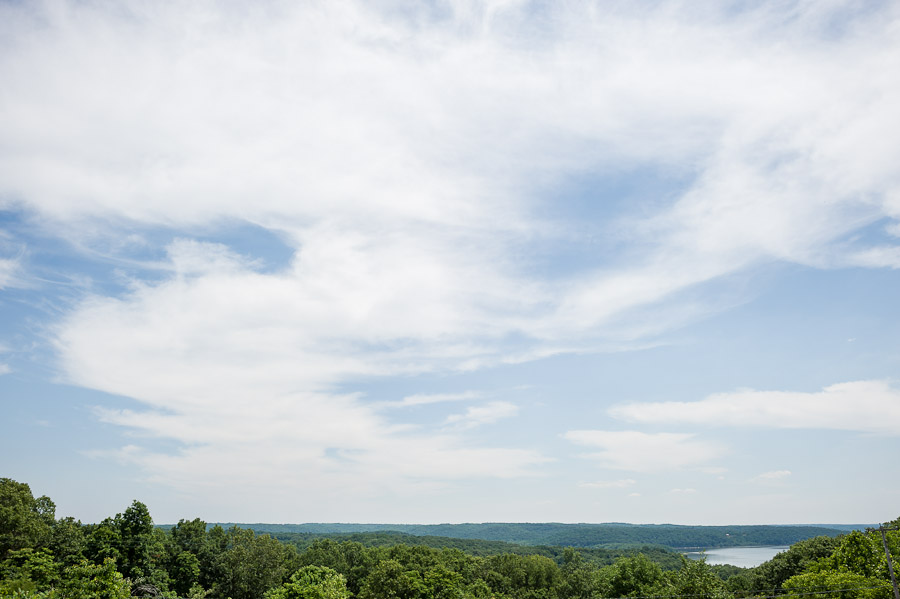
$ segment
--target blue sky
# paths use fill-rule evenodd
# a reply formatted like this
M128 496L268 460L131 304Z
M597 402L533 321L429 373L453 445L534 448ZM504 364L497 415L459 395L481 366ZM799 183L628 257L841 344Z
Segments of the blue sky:
M311 522L614 521L698 524L886 521L897 517L896 459L900 429L900 168L898 5L844 2L676 3L458 1L429 4L342 2L283 4L54 2L0 3L0 472L56 499L59 513L94 522L141 498L159 523L198 516L211 521Z

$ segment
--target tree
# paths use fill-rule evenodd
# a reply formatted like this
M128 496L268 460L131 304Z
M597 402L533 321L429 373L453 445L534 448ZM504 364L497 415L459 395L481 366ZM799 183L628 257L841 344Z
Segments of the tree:
M486 581L495 592L524 597L549 597L553 592L560 578L560 572L555 562L549 558L539 555L525 555L505 554L488 558L486 566L490 569L485 574Z
M67 599L131 599L131 587L129 582L117 571L115 561L108 559L101 565L91 564L84 562L66 569L60 586L61 596Z
M173 527L169 530L175 546L181 551L186 551L198 556L203 549L206 539L206 523L199 518L189 521L182 519Z
M338 543L330 539L316 539L309 548L299 556L299 565L319 565L326 566L345 576L347 587L354 596L359 594L364 580L374 567L377 561L374 551L366 548L361 543L350 541Z
M291 576L290 581L278 588L271 590L265 595L265 599L349 599L350 593L347 589L344 577L333 569L327 567L310 565L302 567Z
M55 505L46 495L34 499L29 485L6 478L0 478L0 560L4 559L9 551L27 548L37 548L45 546L49 541L55 514Z
M419 572L405 569L401 563L394 559L387 559L378 563L363 583L362 588L359 594L359 599L420 599L426 597L426 587Z
M199 582L200 572L200 563L198 558L194 554L187 551L181 551L173 561L172 569L170 576L173 582L173 587L176 592L181 595L187 595L194 586Z
M283 583L288 575L296 566L296 551L294 547L285 545L268 535L256 535L252 530L233 527L227 533L229 547L221 554L220 563L222 570L222 576L214 587L214 595L236 599L254 599L260 597L268 590Z
M86 540L86 555L89 560L97 564L101 564L107 559L111 559L118 562L121 557L120 548L122 544L121 536L114 522L109 518L107 518L99 524L89 527L89 533Z
M573 548L567 547L563 553L562 581L558 584L558 595L567 599L589 599L593 596L595 587L595 579L594 575L595 569L585 562L583 556Z
M121 558L118 569L128 578L137 578L147 576L151 573L151 549L153 530L153 522L147 506L139 501L135 500L122 514L117 514L114 521L120 537L120 548Z
M850 572L829 570L829 571L812 572L796 575L785 582L783 586L789 596L802 596L808 599L889 599L892 595L890 583L883 580Z
M449 569L442 565L437 565L427 569L424 575L425 596L431 599L457 599L462 597L462 576L458 573Z
M698 560L688 559L682 556L682 567L668 578L671 586L673 595L696 596L711 599L725 598L730 596L723 581L714 573L704 559Z
M206 538L198 555L200 566L200 585L205 588L210 589L225 578L225 570L224 555L229 545L228 536L221 526L216 525L207 532Z
M733 590L741 589L764 590L771 591L781 587L786 580L805 571L821 559L829 557L842 541L838 538L823 536L818 536L795 543L788 549L775 555L772 559L758 566L745 574L739 574L728 581L729 588Z
M50 546L57 561L66 566L74 565L81 562L85 558L86 540L83 525L70 516L56 521L51 531Z
M596 586L601 596L618 597L643 596L654 594L654 590L664 582L664 576L660 567L641 554L635 556L620 558L612 565L601 569L597 575Z
M46 548L35 551L31 548L10 551L7 555L7 559L0 563L0 596L21 592L48 589L58 583L60 578L59 569L53 559L52 553Z

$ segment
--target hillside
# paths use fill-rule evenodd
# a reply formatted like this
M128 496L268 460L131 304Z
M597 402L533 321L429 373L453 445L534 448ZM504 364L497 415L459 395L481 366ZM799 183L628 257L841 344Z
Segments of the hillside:
M533 546L538 545L592 548L615 547L625 545L660 545L672 548L702 547L707 548L764 545L789 545L804 539L819 536L836 537L847 530L822 526L785 526L781 525L727 526L641 525L616 523L594 524L532 523L482 523L418 525L406 524L363 524L341 523L274 524L260 523L218 523L225 528L234 525L276 535L287 533L302 533L315 535L350 534L377 532L397 532L415 536L429 536L456 539L475 539Z

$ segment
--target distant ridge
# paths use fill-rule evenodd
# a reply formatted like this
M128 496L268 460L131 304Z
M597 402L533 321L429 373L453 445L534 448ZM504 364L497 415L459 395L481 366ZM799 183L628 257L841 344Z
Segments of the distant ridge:
M526 523L404 524L326 523L282 524L259 523L219 523L222 527L238 526L252 529L259 533L281 534L286 533L301 533L326 535L374 532L398 532L416 536L437 536L461 539L477 539L531 545L566 546L590 548L640 544L653 544L676 548L705 548L760 545L789 545L804 539L819 536L835 537L851 530L866 528L858 525L758 525L702 526L663 524L643 524L609 523L600 524Z

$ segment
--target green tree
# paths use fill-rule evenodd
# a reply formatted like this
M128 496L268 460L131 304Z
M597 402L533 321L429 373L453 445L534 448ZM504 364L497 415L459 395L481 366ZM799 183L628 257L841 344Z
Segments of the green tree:
M797 575L787 580L783 586L789 596L802 596L808 599L889 599L893 596L890 583L880 579L845 571L828 571L811 572Z
M347 587L354 596L359 594L364 580L375 566L378 561L374 551L365 547L360 543L352 541L338 543L330 539L317 539L299 557L299 565L320 565L328 567L343 575L346 580Z
M731 597L724 583L711 569L704 559L698 560L688 559L682 556L682 566L678 571L668 575L672 595L696 596L711 599L725 599Z
M198 554L200 565L200 579L199 584L206 589L211 589L225 578L225 568L224 555L229 546L228 535L221 526L216 525L208 531L204 542Z
M170 529L170 533L175 546L178 548L179 552L186 551L198 556L203 550L206 540L206 523L199 518L189 521L182 519L174 526Z
M563 553L562 581L558 583L557 596L569 599L589 599L593 596L595 588L595 568L586 563L581 553L568 546Z
M842 538L839 545L830 556L817 565L821 569L825 569L852 573L868 577L875 577L879 575L882 568L886 563L886 559L880 537L876 539L874 535L854 531Z
M149 575L151 571L151 548L153 537L153 522L147 506L141 502L136 500L121 514L117 514L114 520L120 539L120 548L121 558L119 562L119 569L126 577L134 579Z
M50 539L55 513L55 505L46 495L34 499L29 485L6 478L0 478L0 560L4 559L9 551L27 548L37 548L46 546Z
M173 582L172 585L175 591L181 595L187 595L194 586L198 584L200 576L200 562L196 555L187 551L182 551L175 557L170 575Z
M839 538L823 536L818 536L795 543L786 550L777 554L770 560L745 573L732 577L728 582L728 588L734 591L746 590L767 591L769 595L782 586L784 582L793 576L804 572L820 560L831 555L841 542Z
M363 583L358 599L418 599L426 597L426 587L418 571L405 569L401 563L394 559L388 559L378 563Z
M49 544L57 561L66 566L78 564L86 557L85 553L87 546L84 528L80 522L71 517L67 517L57 520L53 525Z
M118 529L112 519L107 518L99 524L88 527L89 532L86 539L86 556L91 561L97 564L101 564L107 559L111 559L117 562L121 559L120 547L122 546L122 540Z
M60 578L59 569L50 551L46 548L38 550L30 548L11 551L7 554L7 559L0 563L0 596L13 595L17 592L37 591L49 589L58 583Z
M309 565L301 568L292 575L289 581L281 586L266 593L266 599L349 599L350 594L347 589L344 577L333 569L327 567Z
M595 582L597 591L601 596L616 597L628 597L652 595L664 581L664 574L658 565L652 562L641 553L635 556L620 558L612 565L598 571Z
M462 597L462 576L458 573L449 569L443 565L436 565L426 570L424 576L425 596L431 599L457 599Z
M526 555L505 554L489 557L485 562L485 570L483 577L494 593L500 593L525 599L537 599L553 597L557 586L560 580L560 570L554 561L544 556L538 555Z
M65 569L60 587L62 596L68 599L129 599L131 595L130 583L117 571L115 562L108 558L102 565L90 564L86 562Z
M222 576L213 587L214 595L236 599L254 599L262 596L268 590L281 584L288 578L287 574L295 569L297 557L295 548L281 543L268 535L256 535L252 530L233 527L227 533L229 546L221 555L220 563L222 570Z

